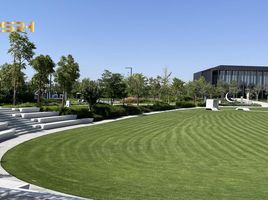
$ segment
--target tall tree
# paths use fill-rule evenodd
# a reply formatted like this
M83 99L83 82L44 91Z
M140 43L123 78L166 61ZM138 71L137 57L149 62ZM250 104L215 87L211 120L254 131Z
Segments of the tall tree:
M262 86L259 84L255 85L253 88L253 92L255 96L256 100L257 101L258 101L260 93L262 90Z
M187 95L192 97L194 101L195 104L196 102L196 100L199 93L198 89L199 91L199 88L197 86L196 80L192 81L189 81L185 86L187 93Z
M30 64L34 69L36 72L36 73L33 77L33 82L36 83L38 90L38 98L37 100L39 105L41 102L41 95L42 97L45 89L46 89L46 85L49 84L49 75L51 75L54 71L55 64L52 59L48 55L44 56L45 55L41 55L36 57L30 62Z
M8 51L12 56L13 58L13 67L12 65L13 70L12 75L13 97L13 103L15 106L16 102L16 96L19 80L22 74L21 70L26 68L26 63L30 61L34 55L34 51L32 50L36 49L34 43L30 42L26 34L27 33L22 33L12 32L9 36L10 47Z
M161 82L161 77L159 76L155 78L150 77L152 78L149 78L148 83L149 90L149 94L153 99L155 102L157 97L158 99L160 98Z
M74 84L80 76L79 70L79 66L77 62L76 63L74 59L71 54L66 57L64 56L63 55L58 63L58 66L60 67L57 68L55 76L55 80L59 85L63 93L62 103L62 107L64 106L67 96L67 95L72 89Z
M93 81L88 79L83 79L81 83L81 91L84 99L88 102L89 108L90 110L94 107L97 102L97 101L101 96L101 88L98 82L97 81Z
M131 94L136 96L137 100L137 104L139 107L140 98L145 94L147 86L147 81L146 77L142 74L140 73L136 73L138 74L133 74L133 75L129 77L128 83L129 85L129 89Z
M6 63L0 66L0 90L2 94L7 94L11 89L12 91L12 81L11 79L12 75L12 71L13 69L11 64Z
M173 78L172 87L171 85L172 92L175 97L176 102L177 101L179 97L180 96L182 95L185 89L184 86L184 81L181 80L177 78Z
M162 77L161 78L161 96L163 100L168 102L169 104L170 93L171 95L170 79L172 72L168 72L168 69L166 68L164 68L164 72Z
M103 89L104 95L111 100L111 104L113 104L115 98L117 98L121 99L126 97L127 95L127 86L122 75L118 73L113 73L107 70L106 69L102 75L102 78L100 79L100 83Z
M208 84L203 76L202 76L197 80L196 81L196 85L198 93L202 99L203 98L205 101L206 96L208 93L207 88L208 90L207 84Z
M229 85L229 92L232 93L234 99L235 98L236 98L238 91L238 85L237 81L233 80L232 80Z
M224 97L224 96L228 91L229 85L222 80L219 80L217 83L216 88L216 92L221 98L222 100Z

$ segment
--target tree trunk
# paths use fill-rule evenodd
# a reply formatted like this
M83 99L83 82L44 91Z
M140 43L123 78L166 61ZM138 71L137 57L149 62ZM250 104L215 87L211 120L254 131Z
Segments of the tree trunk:
M62 109L64 107L65 101L65 91L63 91L62 102Z
M139 96L137 96L137 105L139 108Z
M17 81L15 75L15 70L13 75L14 77L13 93L13 104L15 107L16 103L16 95L17 85Z
M16 103L16 86L14 86L13 91L13 104L15 107Z
M40 107L41 103L41 90L39 89L38 93L38 97L37 102Z

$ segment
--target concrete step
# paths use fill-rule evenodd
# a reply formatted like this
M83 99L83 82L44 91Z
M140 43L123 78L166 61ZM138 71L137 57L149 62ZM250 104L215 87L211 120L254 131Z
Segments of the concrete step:
M8 129L6 130L0 131L0 140L3 140L11 138L15 136L16 132L16 130L14 129Z
M34 128L40 128L44 130L63 127L74 125L83 124L91 123L93 122L93 118L86 118L84 119L69 120L63 121L55 122L40 124L33 125Z
M50 117L36 118L31 119L32 122L47 123L53 122L60 121L72 120L77 118L77 115L65 115L61 116L54 116Z
M39 112L40 110L40 108L38 107L24 107L20 108L16 109L18 108L12 108L13 111L18 111L22 113L26 113Z
M30 184L24 182L11 180L4 179L0 179L0 187L5 188L20 189L18 188L23 189L28 189L30 188Z
M59 112L35 112L31 113L21 113L21 117L27 119L34 118L45 117L54 116L58 116L59 114Z
M0 122L0 131L5 130L8 128L8 122Z

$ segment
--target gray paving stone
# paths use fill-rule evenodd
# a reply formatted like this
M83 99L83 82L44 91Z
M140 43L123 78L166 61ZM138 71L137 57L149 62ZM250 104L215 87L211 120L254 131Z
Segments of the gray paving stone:
M3 200L82 200L86 198L72 197L70 195L70 197L58 195L47 193L36 192L25 190L14 189L0 188L0 199Z

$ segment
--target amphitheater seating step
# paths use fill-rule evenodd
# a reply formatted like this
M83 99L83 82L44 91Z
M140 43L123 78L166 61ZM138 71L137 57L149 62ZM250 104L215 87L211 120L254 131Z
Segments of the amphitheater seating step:
M46 123L59 121L72 120L76 119L77 117L77 115L63 115L61 116L54 116L48 117L36 118L32 118L31 121L42 123Z
M11 180L4 179L0 179L0 187L8 188L19 189L19 188L22 189L28 189L30 188L30 184L24 182Z
M39 131L31 126L37 123L36 122L32 122L28 119L18 118L12 117L12 115L17 113L19 111L15 111L10 108L0 108L0 122L7 122L8 120L8 128L14 128L16 131L16 135L19 135L29 133L34 133Z
M0 131L3 130L7 129L8 127L8 122L0 122Z
M25 107L23 108L19 108L19 112L23 113L27 113L38 112L40 111L40 108L38 107Z
M63 127L68 126L82 124L91 123L93 122L93 118L86 118L84 119L69 120L63 121L53 122L49 123L39 124L33 125L34 128L40 128L45 130L50 129Z
M12 117L21 117L21 113L14 113L13 112Z
M6 129L8 130L4 130L0 131L0 140L3 140L14 137L16 133L16 130L14 129Z
M54 116L58 116L59 114L59 112L33 112L31 113L21 113L21 117L24 118L28 119L32 118L45 117Z
M18 111L23 113L30 112L39 112L40 110L40 108L36 107L24 107L22 108L13 108L10 110L14 111Z

